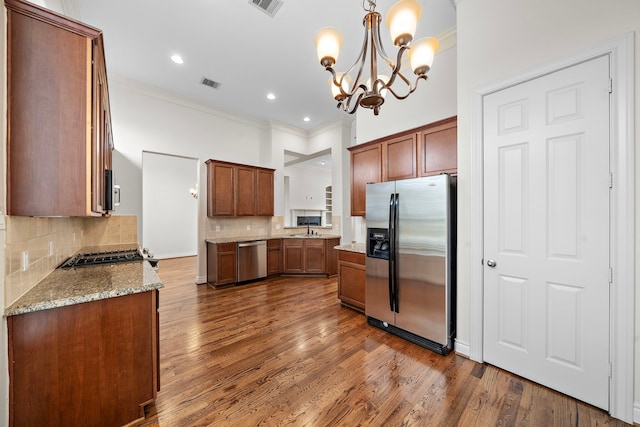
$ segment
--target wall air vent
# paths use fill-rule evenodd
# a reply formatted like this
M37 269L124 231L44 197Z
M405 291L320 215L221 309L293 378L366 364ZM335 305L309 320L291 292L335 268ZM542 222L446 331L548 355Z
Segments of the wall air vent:
M269 16L274 17L284 2L277 0L249 0L249 3L252 4L262 11L269 15Z
M201 81L201 84L212 88L217 89L221 86L221 83L215 81L207 78L205 77L203 77Z

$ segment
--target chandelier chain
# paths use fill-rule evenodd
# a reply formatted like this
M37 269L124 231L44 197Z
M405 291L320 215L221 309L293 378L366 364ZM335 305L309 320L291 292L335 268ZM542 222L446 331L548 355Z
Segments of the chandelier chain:
M376 0L363 0L362 2L362 6L365 11L371 12L375 10L376 4ZM368 7L365 7L365 1L368 2Z

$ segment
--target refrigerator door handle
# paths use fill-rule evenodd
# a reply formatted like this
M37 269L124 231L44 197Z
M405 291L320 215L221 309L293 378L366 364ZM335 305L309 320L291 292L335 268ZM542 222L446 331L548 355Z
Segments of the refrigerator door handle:
M388 279L389 295L388 293L390 307L390 311L395 311L395 305L394 307L395 299L394 274L394 262L395 258L393 242L395 218L395 211L394 206L395 194L392 193L390 197L389 212L389 232L388 236L389 240L389 250L388 273Z
M394 210L393 243L391 243L391 247L393 252L393 286L394 290L393 295L393 311L399 314L399 288L397 267L396 258L398 247L398 233L397 226L398 228L399 206L399 194L395 192L394 203Z

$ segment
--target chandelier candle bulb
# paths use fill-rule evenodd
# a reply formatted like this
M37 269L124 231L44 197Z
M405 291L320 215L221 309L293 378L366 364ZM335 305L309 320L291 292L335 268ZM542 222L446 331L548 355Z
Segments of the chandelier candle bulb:
M317 32L315 38L315 42L317 49L318 58L323 66L333 66L338 58L339 52L343 39L342 35L336 28L326 27Z
M351 76L347 74L341 73L336 73L336 81L342 86L342 91L340 90L340 86L334 83L333 76L329 79L329 85L333 96L336 100L340 101L344 99L346 95L344 94L349 93L351 80Z
M421 6L417 0L401 0L393 5L387 13L386 22L390 32L391 38L396 46L406 46L411 42L416 31L417 22L421 14Z
M412 68L416 75L425 75L430 69L439 46L439 43L437 39L432 37L427 37L418 40L412 44L411 48L409 51L409 56Z

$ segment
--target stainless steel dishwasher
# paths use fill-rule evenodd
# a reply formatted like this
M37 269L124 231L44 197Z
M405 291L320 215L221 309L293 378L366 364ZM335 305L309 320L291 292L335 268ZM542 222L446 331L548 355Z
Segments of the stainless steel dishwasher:
M237 264L238 274L237 282L241 282L267 277L267 252L266 241L262 240L261 241L239 242L238 245L238 260Z

